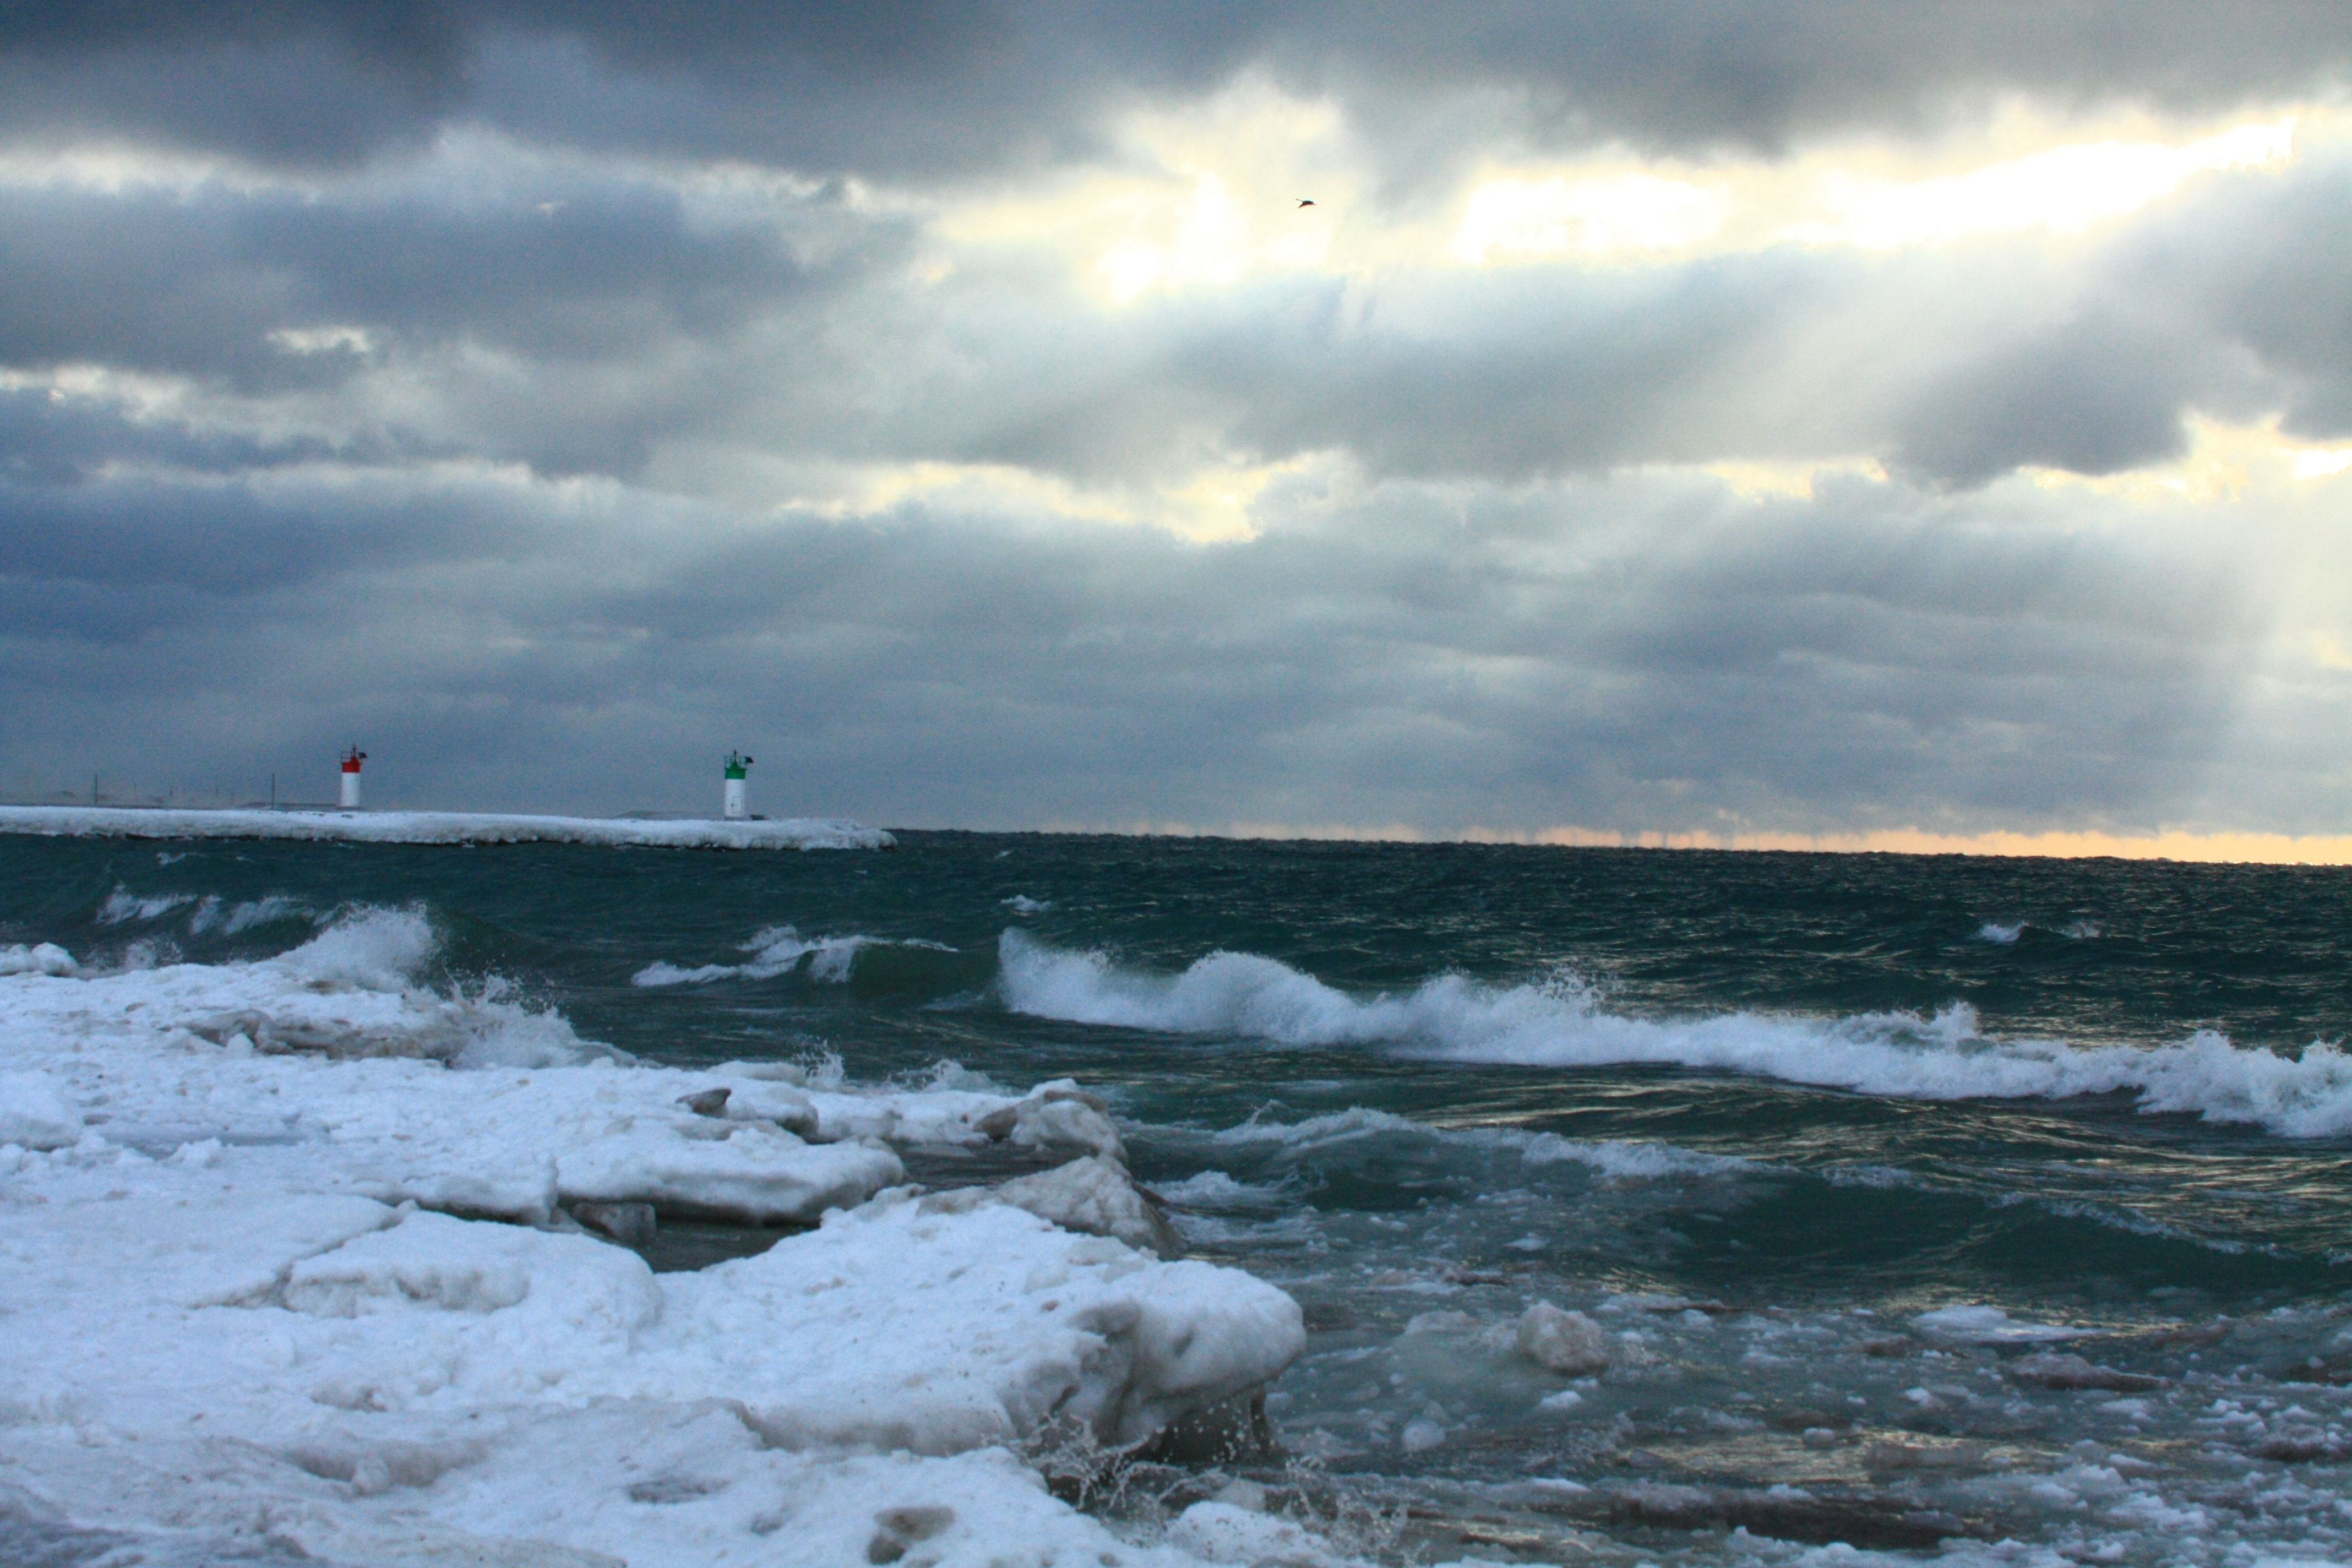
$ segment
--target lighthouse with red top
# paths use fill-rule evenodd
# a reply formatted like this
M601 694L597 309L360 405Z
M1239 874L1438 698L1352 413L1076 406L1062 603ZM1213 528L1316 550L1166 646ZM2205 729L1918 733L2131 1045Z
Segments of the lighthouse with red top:
M367 754L353 744L341 760L340 804L341 808L351 810L360 808L362 765Z

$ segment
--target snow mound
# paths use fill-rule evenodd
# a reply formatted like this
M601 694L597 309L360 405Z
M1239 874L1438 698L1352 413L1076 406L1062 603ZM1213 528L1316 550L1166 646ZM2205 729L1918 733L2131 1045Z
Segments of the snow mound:
M0 1145L15 1144L27 1149L45 1150L70 1146L80 1139L83 1130L82 1118L69 1107L49 1078L38 1072L0 1072Z
M649 1270L635 1255L579 1236L551 1235L520 1227L464 1221L438 1214L409 1211L391 1228L368 1232L330 1251L299 1260L289 1271L280 1297L287 1310L317 1317L347 1318L382 1312L425 1311L489 1314L519 1308L560 1328L626 1333L656 1321L662 1309L661 1294Z

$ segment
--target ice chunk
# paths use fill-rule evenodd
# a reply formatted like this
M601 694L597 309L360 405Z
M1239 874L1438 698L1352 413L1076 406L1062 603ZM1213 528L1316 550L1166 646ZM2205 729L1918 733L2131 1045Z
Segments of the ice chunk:
M811 1145L790 1133L761 1122L714 1123L709 1119L690 1118L691 1129L640 1117L629 1126L562 1152L555 1161L557 1191L564 1201L646 1202L676 1212L719 1215L756 1223L814 1222L830 1208L849 1206L903 1179L903 1165L889 1151L856 1144ZM699 1136L706 1127L719 1137Z
M1067 1230L1111 1237L1165 1258L1181 1257L1185 1249L1182 1239L1158 1206L1135 1186L1122 1165L1097 1154L1073 1161L1046 1172L1005 1182L995 1188L964 1188L924 1198L925 1212L967 1212L985 1204L999 1203L1023 1209Z
M1194 1262L1158 1263L1111 1239L1073 1237L1023 1211L995 1204L964 1215L923 1214L916 1203L878 1203L830 1217L820 1230L787 1238L765 1253L693 1274L667 1276L659 1363L666 1385L691 1369L694 1386L726 1390L772 1442L869 1443L935 1454L1018 1438L1057 1420L1081 1424L1107 1444L1146 1439L1181 1414L1253 1390L1279 1373L1305 1347L1297 1306L1284 1292L1240 1272Z
M819 1119L811 1141L827 1142L873 1136L901 1143L971 1146L990 1142L992 1135L974 1125L994 1114L1007 1111L1018 1102L1013 1097L959 1089L929 1089L915 1091L875 1091L832 1088L809 1089L803 1098ZM736 1083L737 1094L744 1093L744 1084Z
M1914 1324L1924 1331L1947 1342L1989 1345L2056 1342L2085 1337L2088 1331L2012 1320L2003 1309L1980 1305L1961 1305L1928 1311L1913 1318Z
M568 1205L568 1213L585 1228L627 1246L642 1246L651 1241L657 1233L656 1213L650 1204L580 1202Z
M818 1142L823 1121L810 1097L790 1082L746 1073L737 1081L701 1093L718 1097L714 1111L703 1112L734 1119L769 1121L803 1139Z
M897 1091L812 1089L803 1094L777 1091L733 1064L705 1076L726 1079L736 1098L728 1114L741 1114L735 1105L749 1100L746 1110L784 1121L772 1107L807 1104L818 1118L814 1130L804 1134L820 1142L869 1137L902 1143L971 1146L1003 1141L1045 1152L1083 1152L1124 1160L1123 1145L1102 1101L1067 1079L1045 1083L1021 1097L958 1087Z
M1580 1312L1563 1310L1549 1302L1538 1301L1525 1311L1517 1327L1517 1344L1519 1353L1549 1371L1570 1376L1591 1374L1606 1370L1617 1360L1618 1343L1601 1325Z
M16 1144L27 1149L47 1150L70 1147L81 1138L84 1129L81 1116L69 1106L47 1075L36 1072L0 1072L0 1145Z
M1440 1423L1424 1418L1417 1418L1405 1424L1400 1436L1400 1445L1407 1454L1422 1453L1440 1446L1445 1441L1446 1430Z
M2054 1389L2068 1390L2092 1389L2119 1392L2143 1392L2165 1386L2164 1378L2119 1371L2091 1363L2081 1355L2068 1352L2042 1353L2021 1356L2006 1369L2012 1379Z
M68 976L78 973L78 966L68 951L53 943L43 942L30 946L20 944L0 945L0 975L36 973L55 976Z
M1038 1086L1013 1107L1014 1116L1010 1136L1016 1144L1042 1149L1082 1149L1124 1162L1123 1147L1104 1102L1066 1078Z

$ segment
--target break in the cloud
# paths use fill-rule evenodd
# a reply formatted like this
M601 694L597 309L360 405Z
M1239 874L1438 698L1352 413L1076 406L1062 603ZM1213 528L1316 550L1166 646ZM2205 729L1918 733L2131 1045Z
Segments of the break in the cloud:
M401 7L22 7L0 22L0 671L12 700L0 786L44 788L98 771L160 791L320 773L334 744L364 739L385 789L414 802L604 809L702 806L710 756L750 745L767 805L916 823L1928 842L1993 833L2284 841L2347 831L2339 748L2352 691L2337 520L2352 489L2352 134L2346 38L2326 8L1763 6L1486 7L1467 22L1414 7L971 5L707 14L452 3Z

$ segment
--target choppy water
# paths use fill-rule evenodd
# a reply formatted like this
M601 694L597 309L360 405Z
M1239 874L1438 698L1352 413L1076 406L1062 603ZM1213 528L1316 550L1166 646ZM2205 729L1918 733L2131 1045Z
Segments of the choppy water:
M896 854L720 854L536 847L472 849L0 839L0 941L58 942L96 964L219 961L285 950L347 903L423 905L440 936L446 984L506 984L591 1037L675 1064L835 1051L855 1079L926 1075L943 1060L1013 1086L1069 1074L1112 1096L1141 1179L1169 1197L1199 1252L1276 1279L1307 1305L1313 1342L1271 1400L1289 1463L1260 1478L1363 1514L1391 1552L1580 1561L1624 1551L1717 1560L1770 1552L1759 1537L1923 1548L1940 1535L2016 1540L2092 1562L2232 1561L2279 1551L2341 1557L2352 1541L2352 1063L2333 1048L2352 1018L2352 877L2330 869L906 833ZM1508 1327L1536 1300L1587 1311L1619 1336L1620 1367L1576 1384L1518 1357Z

